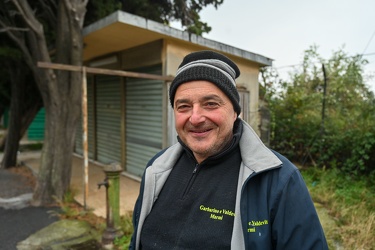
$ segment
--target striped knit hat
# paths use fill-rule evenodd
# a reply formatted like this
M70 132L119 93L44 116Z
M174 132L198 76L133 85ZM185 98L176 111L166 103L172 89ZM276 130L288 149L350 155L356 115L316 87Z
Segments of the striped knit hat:
M170 102L173 108L174 104L174 99L178 86L186 82L198 80L205 80L213 83L228 96L232 103L235 111L238 116L241 112L241 108L239 104L239 94L237 90L235 79L241 74L236 64L224 55L211 51L200 51L198 52L194 52L188 55L184 58L177 71L176 76L172 82L169 91Z

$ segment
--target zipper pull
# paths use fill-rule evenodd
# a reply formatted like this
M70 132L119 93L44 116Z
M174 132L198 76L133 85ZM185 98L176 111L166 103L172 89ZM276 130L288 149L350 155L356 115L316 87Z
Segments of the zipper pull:
M194 167L193 174L195 174L198 170L199 164L196 164L195 169Z

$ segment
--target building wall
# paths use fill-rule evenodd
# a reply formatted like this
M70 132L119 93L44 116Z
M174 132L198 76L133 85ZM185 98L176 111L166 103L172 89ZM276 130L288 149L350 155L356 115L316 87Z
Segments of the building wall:
M249 93L249 97L250 101L249 104L247 117L248 117L247 121L257 133L258 135L260 134L259 127L260 122L258 112L259 114L259 83L258 79L259 71L259 66L255 64L248 64L250 63L240 59L232 58L238 66L241 72L240 76L237 79L237 87L241 88L244 87Z
M159 40L154 42L135 47L127 50L125 50L120 53L121 61L121 69L125 70L129 70L134 69L161 64L161 56L163 44L163 40Z

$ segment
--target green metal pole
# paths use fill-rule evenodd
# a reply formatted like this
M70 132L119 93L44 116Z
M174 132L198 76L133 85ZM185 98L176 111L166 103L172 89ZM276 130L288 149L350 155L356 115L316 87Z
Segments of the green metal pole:
M120 224L120 174L122 171L120 164L116 163L111 164L104 167L104 171L106 175L105 185L107 189L106 200L107 198L107 227L104 232L102 236L102 243L105 248L111 248L113 245L113 240L117 237L121 237L122 235Z

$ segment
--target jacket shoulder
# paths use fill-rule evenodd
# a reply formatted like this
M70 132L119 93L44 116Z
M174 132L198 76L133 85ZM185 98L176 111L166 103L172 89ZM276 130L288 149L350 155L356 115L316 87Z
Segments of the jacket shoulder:
M154 161L162 155L163 155L163 153L169 148L166 148L160 151L152 157L149 161L146 166L146 168L152 165Z

